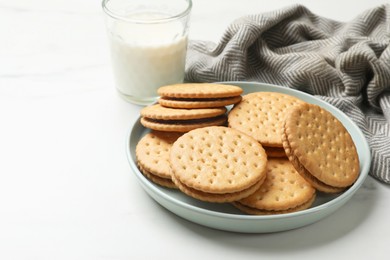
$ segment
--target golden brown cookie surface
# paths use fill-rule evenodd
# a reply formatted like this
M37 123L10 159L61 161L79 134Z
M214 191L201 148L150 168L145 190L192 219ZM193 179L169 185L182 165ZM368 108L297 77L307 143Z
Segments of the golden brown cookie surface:
M268 159L266 179L259 189L250 196L238 201L241 205L262 211L278 213L276 212L291 212L311 206L307 202L311 201L315 195L315 190L295 169L288 159L276 158L272 158Z
M295 97L280 93L272 92L257 92L244 95L242 101L231 110L228 115L228 126L243 132L251 136L261 143L263 146L274 147L283 147L282 142L282 125L284 121L286 112L294 106L304 102Z
M357 151L351 136L339 120L326 110L316 105L310 104L301 104L288 112L283 129L283 143L286 153L290 160L301 174L319 190L326 192L333 192L329 189L335 188L335 192L340 191L348 187L354 183L358 177L360 169Z
M152 131L141 138L136 147L136 155L137 163L144 169L152 174L156 175L162 178L166 178L171 179L169 156L172 145L182 134L173 132L166 132Z
M264 150L261 145L252 138L236 130L225 127L206 127L193 130L185 134L176 141L172 147L170 157L172 173L177 182L191 189L205 193L219 194L223 196L228 193L232 194L241 192L252 187L262 181L265 175L267 157ZM181 190L186 193L186 188ZM239 198L231 198L236 201Z
M182 134L180 133L166 132L152 131L141 138L136 147L136 156L137 164L141 172L149 179L153 182L162 186L170 188L176 188L175 184L172 181L171 177L171 173L169 161L169 156L172 145Z

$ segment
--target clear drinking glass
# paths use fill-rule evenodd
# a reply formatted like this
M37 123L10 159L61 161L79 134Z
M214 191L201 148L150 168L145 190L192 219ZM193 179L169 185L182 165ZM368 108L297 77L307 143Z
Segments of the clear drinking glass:
M160 86L183 82L184 74L190 13L192 6L191 0L103 0L102 5L104 11L111 51L113 70L116 88L122 97L133 103L144 105L154 102L157 98L157 90Z

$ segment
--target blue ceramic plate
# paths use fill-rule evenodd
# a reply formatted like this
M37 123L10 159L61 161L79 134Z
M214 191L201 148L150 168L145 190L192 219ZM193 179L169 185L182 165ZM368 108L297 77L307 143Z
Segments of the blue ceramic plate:
M349 132L353 139L357 148L360 162L360 174L356 182L349 189L342 193L337 195L326 195L318 193L315 203L309 209L298 212L278 215L256 216L244 214L229 204L218 204L199 201L187 196L179 191L161 187L149 181L138 169L136 165L135 154L135 147L139 140L149 131L141 125L138 119L129 131L126 146L127 155L130 166L133 172L142 186L149 195L168 210L179 216L192 222L212 228L228 231L251 233L262 233L283 231L297 228L311 224L333 213L348 201L363 183L368 174L371 161L370 149L366 140L362 133L355 123L351 120L342 112L333 106L315 97L302 92L291 89L273 85L259 83L243 82L223 82L227 84L239 85L244 91L244 94L262 91L285 93L299 98L309 103L317 104L330 112L340 120Z

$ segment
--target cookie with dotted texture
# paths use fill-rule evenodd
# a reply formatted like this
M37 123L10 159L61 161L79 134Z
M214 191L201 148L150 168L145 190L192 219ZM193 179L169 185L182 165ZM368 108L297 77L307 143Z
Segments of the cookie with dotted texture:
M158 184L166 184L164 186L174 186L171 178L171 174L169 158L170 152L172 145L182 134L174 132L166 132L152 131L141 138L136 147L136 159L140 169L144 174L146 176L154 182Z
M213 202L230 202L238 200L248 196L258 188L264 180L266 172L267 157L262 146L252 138L234 129L215 126L196 129L189 132L180 137L172 146L170 156L170 162L172 173L172 179L177 186L186 194L202 200ZM201 196L194 196L194 194L201 194Z
M241 210L249 214L267 215L270 214L279 214L293 212L309 208L315 200L316 195L316 191L295 169L291 163L287 158L273 158L268 159L266 179L259 189L248 197L234 203L235 206Z
M180 98L220 98L233 97L241 95L243 91L240 87L232 85L211 83L184 83L182 84L177 84L160 87L157 92L161 97Z
M251 136L258 141L264 146L273 147L283 147L282 142L282 127L285 117L286 112L296 105L304 102L297 98L289 95L275 92L255 92L243 96L242 101L236 105L234 107L228 114L228 126Z
M323 192L332 193L340 192L353 184L358 177L360 171L359 164L359 160L356 148L351 136L341 122L329 112L319 106L312 104L300 104L290 110L287 114L285 122L283 126L283 145L289 159L300 174L318 190Z

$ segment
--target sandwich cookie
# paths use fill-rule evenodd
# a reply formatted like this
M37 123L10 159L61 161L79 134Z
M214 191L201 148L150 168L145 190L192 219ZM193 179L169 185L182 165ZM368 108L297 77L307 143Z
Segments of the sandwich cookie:
M174 184L171 179L171 173L169 159L170 150L173 143L182 135L179 133L152 131L141 138L136 147L136 158L138 166L141 172L149 179L153 182L162 186L170 188L177 188Z
M161 96L158 101L162 106L174 108L186 108L190 109L209 108L226 106L235 104L241 101L241 94L243 91L240 87L231 85L207 83L186 83L182 84L176 84L162 87L158 89L158 94Z
M287 158L272 158L268 160L267 169L267 176L264 182L258 190L248 197L232 203L232 204L242 211L249 214L262 215L278 214L294 212L309 208L315 200L316 194L315 190L294 168Z
M285 117L286 112L296 105L304 102L297 98L289 95L273 92L255 92L243 96L242 101L236 105L234 107L228 114L228 126L238 130L252 137L262 144L265 149L268 147L283 147L282 140L282 127Z
M293 107L288 112L283 127L283 145L289 159L300 174L319 191L330 193L335 193L343 191L354 183L358 177L360 171L358 154L352 138L346 129L340 121L328 111L316 105L306 103Z
M180 137L172 146L170 156L170 161L172 173L172 179L182 192L194 198L205 201L219 203L236 201L248 196L257 190L264 181L266 174L267 157L264 150L261 145L252 138L234 129L215 126L196 129L189 132Z
M157 104L146 107L141 110L141 123L144 127L159 131L178 132L186 132L200 127L222 125L226 123L226 107L195 109L181 109L167 108Z

